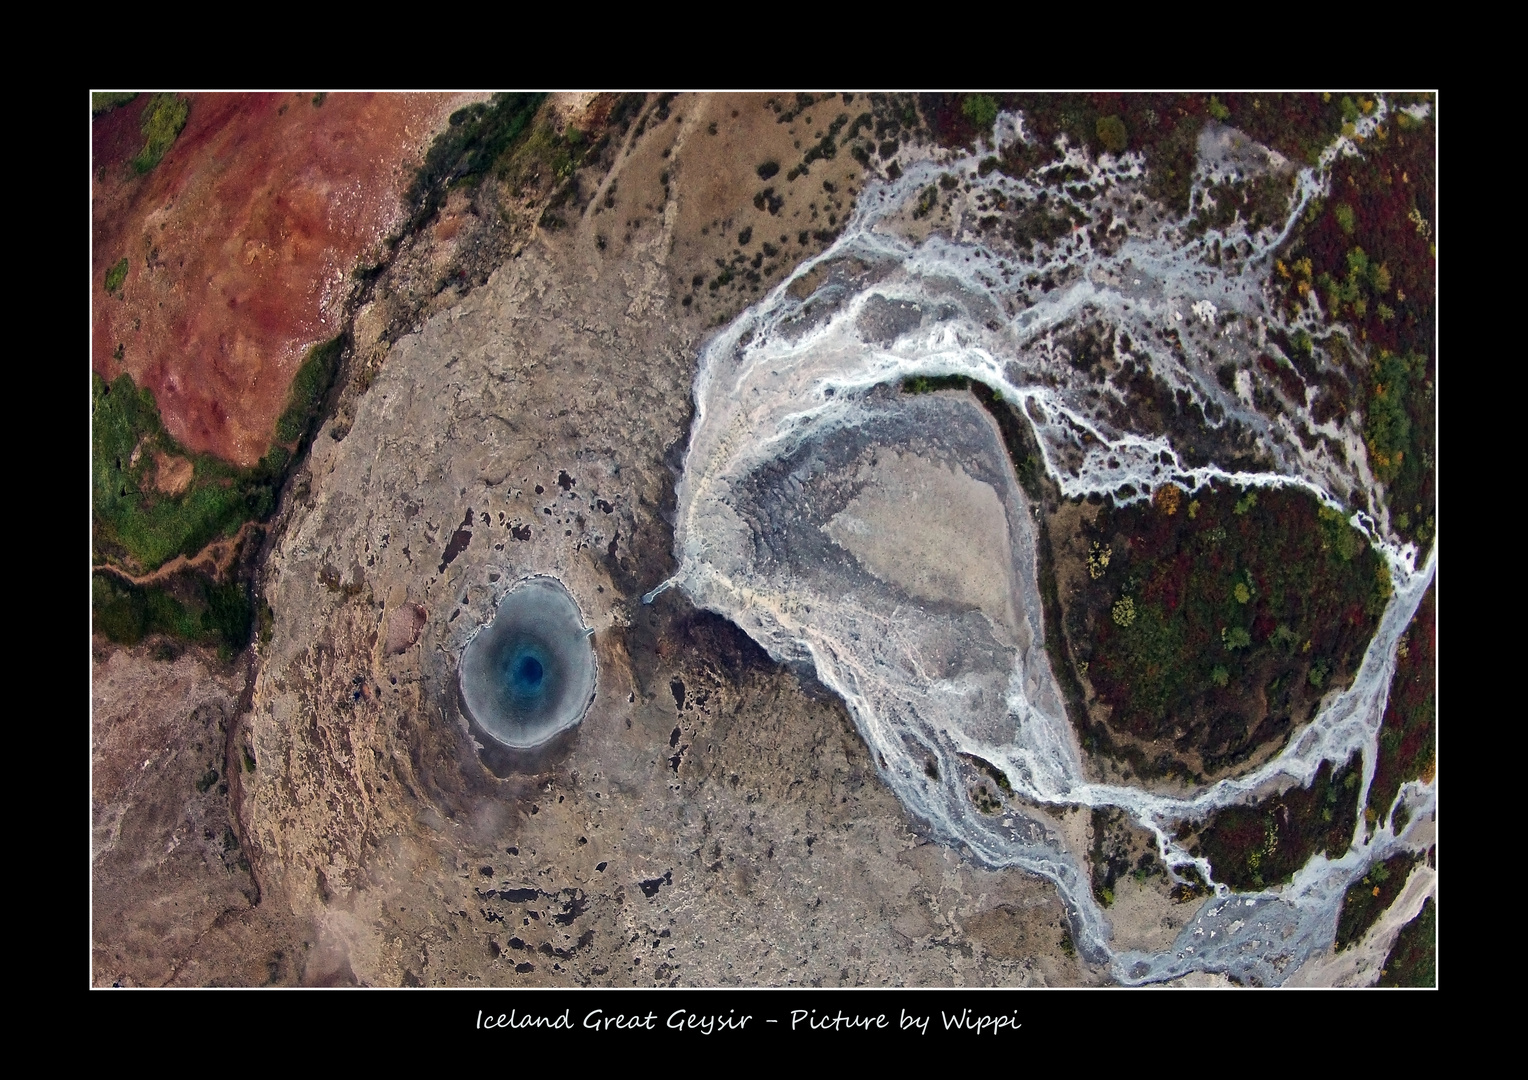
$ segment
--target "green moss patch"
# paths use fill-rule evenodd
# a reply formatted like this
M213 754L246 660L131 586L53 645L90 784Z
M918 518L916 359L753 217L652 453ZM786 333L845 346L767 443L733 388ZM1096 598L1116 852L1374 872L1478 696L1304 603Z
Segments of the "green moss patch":
M1349 887L1345 894L1339 916L1335 939L1335 948L1340 951L1359 941L1398 897L1405 884L1411 869L1420 857L1411 853L1401 853L1374 865L1364 877Z
M106 271L104 283L106 290L109 294L115 293L121 288L125 281L129 270L129 261L125 256Z
M961 104L961 113L971 124L976 131L986 133L991 131L999 111L999 105L995 98L986 94L967 94Z
M1071 659L1109 712L1107 726L1120 736L1172 745L1172 753L1185 767L1211 772L1238 764L1308 719L1323 693L1351 678L1390 592L1382 562L1348 521L1300 489L1209 489L1192 496L1169 484L1150 501L1118 506L1106 499L1091 523L1082 518L1081 535L1070 539L1071 551L1087 561L1080 587L1061 600Z
M177 555L193 555L215 539L232 535L244 521L261 519L274 508L276 478L265 469L242 470L205 455L189 455L165 431L152 395L124 373L109 385L97 375L93 378L92 490L96 562L112 562L138 574L153 571ZM190 458L194 471L190 486L176 496L155 490L154 483L159 455Z
M1358 788L1361 781L1361 758L1356 754L1334 774L1329 762L1322 763L1310 787L1292 789L1251 806L1231 806L1218 811L1204 826L1189 852L1209 858L1214 878L1237 891L1259 890L1285 883L1319 851L1334 859L1348 850L1356 825Z
M91 92L92 117L101 116L132 101L139 95L135 92Z
M158 94L151 99L144 111L141 122L141 131L145 139L144 147L131 163L135 172L142 174L149 172L160 162L172 146L185 125L189 115L189 104L183 99L173 94Z
M1380 350L1370 373L1364 420L1364 436L1374 474L1385 483L1394 529L1424 546L1431 541L1434 533L1433 398L1427 355L1418 353L1402 356Z
M218 585L194 575L183 575L164 585L143 588L131 585L106 573L97 573L92 584L93 630L120 644L135 644L146 637L157 634L216 647L225 658L242 649L250 639L253 613L247 586L242 581Z
M451 115L447 129L433 141L407 195L408 203L415 208L414 222L416 226L434 214L450 188L455 184L475 182L495 166L526 131L545 97L541 94L497 94L490 102L469 105Z
M207 455L190 454L167 433L152 394L125 373L108 385L98 374L93 376L92 484L94 561L137 576L151 573L178 556L193 556L215 540L233 536L245 522L264 520L274 511L281 483L311 437L342 353L343 342L338 338L313 348L294 380L289 403L277 425L277 442L255 468L241 469ZM147 588L133 585L103 570L93 584L94 629L115 642L133 643L152 633L237 650L249 641L254 613L245 582L213 583L194 573L177 575ZM156 488L161 459L187 459L193 468L189 484L176 495Z
M313 348L293 379L289 393L288 405L278 420L274 439L290 453L309 436L321 410L323 400L333 382L343 351L343 338L337 337Z
M1369 793L1367 814L1372 824L1389 811L1403 782L1431 776L1435 755L1436 630L1435 626L1435 585L1427 590L1408 628L1398 644L1396 666L1379 735L1379 752ZM1405 822L1392 822L1398 832Z
M1384 987L1436 987L1436 905L1430 896L1416 918L1402 928L1382 968L1378 985Z

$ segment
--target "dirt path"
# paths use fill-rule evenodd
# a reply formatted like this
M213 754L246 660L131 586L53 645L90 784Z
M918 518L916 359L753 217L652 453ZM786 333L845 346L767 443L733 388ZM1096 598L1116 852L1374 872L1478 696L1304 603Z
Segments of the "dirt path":
M119 567L108 564L93 565L93 572L109 573L130 584L142 587L161 583L182 572L197 570L210 574L217 581L225 577L245 539L252 530L267 528L265 523L251 521L244 523L233 537L213 541L191 557L178 556L151 573L136 576Z

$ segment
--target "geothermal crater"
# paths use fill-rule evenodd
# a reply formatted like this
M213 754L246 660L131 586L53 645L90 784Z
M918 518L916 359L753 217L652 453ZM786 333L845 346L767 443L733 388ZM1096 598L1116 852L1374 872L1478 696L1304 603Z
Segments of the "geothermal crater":
M474 636L463 652L460 673L462 698L471 721L484 733L504 747L517 750L535 749L579 723L593 699L596 669L591 630L586 627L576 602L560 582L551 577L533 577L520 582L500 601L493 620Z

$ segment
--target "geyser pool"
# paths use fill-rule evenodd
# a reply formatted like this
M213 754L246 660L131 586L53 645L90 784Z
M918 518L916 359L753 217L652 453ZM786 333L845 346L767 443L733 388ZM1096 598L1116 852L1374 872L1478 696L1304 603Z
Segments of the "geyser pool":
M464 704L472 721L496 742L513 749L532 749L578 724L594 697L595 658L589 629L584 625L579 608L564 586L553 578L537 577L520 582L502 599L491 622L468 643L460 665L460 686Z

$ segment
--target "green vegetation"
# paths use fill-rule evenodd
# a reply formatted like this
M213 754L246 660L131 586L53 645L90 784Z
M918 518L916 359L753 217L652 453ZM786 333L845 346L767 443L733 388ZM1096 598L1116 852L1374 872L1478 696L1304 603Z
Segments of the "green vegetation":
M1210 861L1214 877L1237 891L1257 890L1286 883L1318 850L1335 859L1348 849L1357 823L1357 794L1361 776L1361 758L1356 754L1334 775L1329 761L1322 764L1309 788L1295 788L1252 806L1229 806L1215 813L1200 832L1199 843L1190 848L1192 854L1204 854Z
M1165 874L1165 868L1157 856L1154 836L1134 824L1126 814L1117 808L1094 808L1091 812L1092 844L1090 861L1092 890L1096 899L1106 907L1115 901L1116 886L1125 878L1131 878L1138 886L1154 875Z
M500 166L499 173L517 189L528 183L538 183L546 179L555 184L568 179L581 165L588 147L582 131L571 126L561 136L550 126L538 125Z
M1181 880L1172 886L1170 894L1175 903L1186 903L1212 894L1214 890L1207 883L1195 865L1177 867L1176 871Z
M837 140L838 133L849 121L848 113L841 113L832 122L820 140L807 150L798 168L798 175L807 171L807 166L819 159L831 160L836 157L838 147Z
M209 456L188 454L164 429L151 393L137 387L126 372L109 385L98 375L93 376L92 488L96 559L116 560L139 573L152 571L178 555L191 556L215 539L232 535L244 521L264 519L275 506L275 492L292 450L277 445L254 469L239 469ZM155 482L161 459L189 458L193 468L191 483L177 495L158 490ZM304 402L303 427L317 413L317 401Z
M1045 470L1039 448L1027 419L1020 414L1019 406L1003 400L1000 393L981 383L973 383L970 388L979 401L997 423L1002 434L1010 460L1014 467L1021 487L1032 502L1038 505L1044 504L1048 496L1054 497L1054 487L1048 488L1049 477ZM1042 582L1048 573L1052 588L1054 584L1053 566L1048 570L1042 565ZM1042 561L1048 566L1048 559Z
M1077 723L1089 753L1103 753L1123 759L1143 775L1162 775L1185 771L1170 758L1153 763L1135 746L1115 742L1105 724L1091 724L1079 675L1087 663L1074 664L1074 654L1063 628L1064 617L1060 599L1048 516L1042 515L1037 520L1037 574L1042 604L1045 643L1048 654L1056 659L1054 665L1069 716ZM998 426L1021 488L1033 504L1054 514L1061 496L1046 471L1033 428L1018 404L1004 401L997 392L979 382L968 386ZM1107 568L1110 553L1095 547L1092 562L1096 567Z
M174 143L186 123L189 113L189 103L173 94L158 94L153 97L145 109L141 123L141 131L145 138L144 147L132 162L133 169L140 175L151 171L163 158Z
M616 99L598 136L571 126L559 134L548 115L536 121L531 96L507 97L497 107L504 115L497 123L497 144L502 146L493 171L516 197L532 199L548 195L538 225L553 230L567 224L561 207L580 198L579 171L594 162L611 163L619 148L611 139L624 133L643 108L644 94L624 94ZM669 115L668 105L674 95L660 95L657 104L640 117L637 134L649 123L663 122ZM616 185L613 181L605 195L603 209L612 209L615 204ZM664 171L660 178L664 201L670 197L670 172ZM519 135L513 134L516 108L527 120ZM601 239L601 250L608 240Z
M142 588L127 583L109 574L97 572L92 583L93 630L121 644L135 644L150 634L160 634L183 640L216 646L225 659L241 649L249 642L252 616L247 586L240 582L219 585L202 579L182 578L164 588Z
M125 373L110 384L93 375L92 486L95 561L137 574L152 572L179 555L192 556L216 539L233 536L244 522L263 520L276 508L276 494L292 461L301 454L311 434L343 349L342 339L334 339L313 349L295 378L289 403L277 426L277 443L255 468L241 469L211 457L187 453L165 430L152 395ZM255 618L246 583L214 583L193 574L177 574L154 586L138 587L107 571L99 571L92 589L95 629L113 641L132 643L153 632L236 650L248 642ZM189 460L192 469L189 484L177 493L161 490L157 481L164 461Z
M1372 866L1366 875L1347 889L1339 915L1335 939L1336 950L1340 951L1359 941L1398 897L1414 864L1420 857L1411 853L1400 853Z
M133 100L139 95L135 92L92 92L92 117L103 115Z
M114 294L121 288L127 276L129 268L129 260L125 257L111 267L105 275L105 289L110 294Z
M268 644L273 639L275 615L273 610L265 598L261 596L255 608L256 630L257 638L261 645Z
M937 205L938 193L937 189L931 185L921 193L917 204L913 212L913 218L918 219L928 216Z
M1061 203L1055 204L1056 212L1052 213L1048 206L1049 201L1043 191L1037 199L1024 205L1011 222L1011 232L1006 224L1002 233L1029 252L1037 242L1043 247L1051 244L1071 234L1075 225L1080 225L1086 219L1081 210Z
M1189 214L1198 134L1209 119L1238 128L1253 139L1295 161L1313 165L1344 124L1342 104L1319 94L1129 94L1104 92L989 95L921 94L917 103L936 140L945 147L967 147L991 130L991 120L1001 108L1021 111L1031 141L1001 147L991 166L1015 177L1045 173L1059 158L1058 139L1063 136L1071 147L1085 147L1094 154L1136 151L1145 158L1145 191L1177 214ZM1218 185L1214 211L1227 224L1239 214L1254 228L1280 221L1287 210L1289 184L1272 176ZM883 140L887 133L878 122L875 136ZM1062 169L1050 171L1063 183Z
M324 397L333 381L343 349L343 338L337 337L313 348L293 379L289 394L289 403L278 420L275 432L276 442L292 448L306 437L312 424L317 417Z
M975 755L963 754L964 757L976 766L992 780L1001 791L1012 793L1012 787L1007 775L998 767L985 759Z
M1320 524L1323 548L1332 551L1341 562L1350 562L1362 552L1367 546L1362 535L1352 527L1345 516L1338 510L1322 505L1318 511L1318 520Z
M1202 197L1190 198L1195 216L1187 223L1190 236L1203 236L1211 230L1228 230L1239 220L1249 232L1283 226L1289 211L1294 182L1287 176L1270 174L1249 178L1227 178L1209 184ZM1224 255L1217 253L1213 258L1218 261Z
M1345 255L1346 275L1340 278L1326 272L1320 273L1315 280L1315 285L1325 302L1328 313L1334 315L1346 313L1359 320L1364 319L1368 312L1371 299L1380 304L1380 298L1388 295L1391 285L1391 278L1388 266L1370 259L1361 247L1352 247ZM1338 206L1339 225L1343 216L1339 211L1348 210L1346 231L1351 233L1351 210L1345 206Z
M156 455L185 456L164 430L150 392L139 390L125 373L109 386L94 375L93 452L93 505L97 558L116 556L141 571L151 571L178 554L191 555L219 536L230 535L244 521L268 511L271 499L269 488L249 492L234 483L238 470L209 458L194 459L192 485L177 497L155 491Z
M414 225L421 224L433 215L452 186L459 183L474 182L496 166L527 129L546 95L536 94L498 94L489 102L470 105L452 114L447 129L433 143L407 194L408 204L414 207Z
M1403 927L1387 957L1378 982L1383 987L1436 987L1436 905L1430 896L1425 901L1417 917Z
M979 133L991 132L999 111L999 105L996 99L987 94L972 94L966 96L962 105L962 113Z
M979 784L969 792L973 803L982 814L991 815L1002 812L1003 806L1001 800L990 792L985 784Z
M1315 341L1293 342L1286 352L1305 378L1322 389L1312 409L1318 421L1360 413L1374 473L1383 481L1394 530L1425 548L1433 537L1435 413L1433 387L1434 364L1436 253L1433 231L1436 210L1434 121L1396 112L1332 165L1330 201L1314 200L1278 259L1273 284L1283 291L1286 311L1312 310L1317 299L1323 319L1346 326L1344 335L1315 333ZM1360 96L1330 102L1350 135L1355 120L1374 111L1376 101ZM1322 374L1310 346L1317 343L1343 374Z
M1106 499L1072 547L1088 554L1086 573L1065 600L1064 625L1074 666L1082 670L1101 702L1112 707L1106 724L1120 734L1151 741L1171 740L1177 760L1190 769L1217 770L1246 760L1258 747L1277 741L1306 719L1322 692L1354 671L1390 592L1381 559L1347 521L1299 489L1204 489L1189 504L1179 488L1166 484L1151 500L1118 507Z
M1087 147L1093 154L1138 151L1145 159L1146 191L1179 214L1188 214L1198 135L1207 119L1232 125L1259 142L1295 160L1311 164L1339 132L1342 121L1339 105L1314 94L1230 94L1207 97L1199 94L1041 93L1004 96L1001 105L1021 111L1033 143L1002 148L1004 172L1017 176L1044 168L1056 159L1055 139L1063 134L1070 145ZM924 112L933 114L935 130L946 144L961 140L940 110L937 95L927 95ZM1243 192L1235 201L1248 203L1242 215L1251 219L1265 200L1261 195L1247 201ZM1231 203L1217 191L1216 201L1224 210Z
M1411 384L1419 375L1425 377L1426 358L1422 356L1401 357L1382 351L1375 368L1365 416L1364 434L1372 465L1378 477L1387 483L1395 481L1405 467L1408 451L1415 463L1418 456L1413 445L1411 421L1407 406Z
M1095 132L1098 140L1104 151L1111 154L1120 154L1128 148L1128 137L1124 123L1119 116L1100 117L1095 126Z

